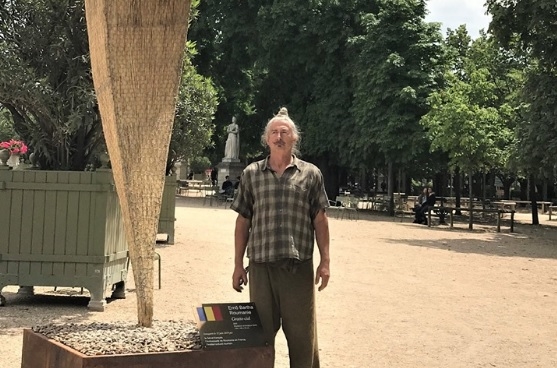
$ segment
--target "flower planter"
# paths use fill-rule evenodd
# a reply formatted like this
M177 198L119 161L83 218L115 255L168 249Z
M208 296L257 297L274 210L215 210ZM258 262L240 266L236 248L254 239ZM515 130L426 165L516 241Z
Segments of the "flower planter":
M165 178L165 183L163 191L162 202L158 226L158 234L167 234L167 244L174 244L175 231L175 227L176 189L177 184L176 175L170 175Z
M116 292L119 297L123 297L124 284L127 274L126 264L128 254L119 204L110 171L86 172L74 172L27 170L6 170L3 166L0 170L0 201L2 208L0 219L5 235L0 243L0 293L5 285L20 285L25 292L32 293L32 286L54 286L83 287L89 290L91 297L89 308L100 311L104 310L106 294L111 291L113 285L117 285ZM5 301L0 297L0 305Z
M19 164L20 162L20 155L18 154L11 154L9 159L7 161L8 166L9 166L15 169Z
M176 368L272 368L274 364L274 351L272 347L261 347L215 350L208 351L202 350L193 350L177 352L134 354L87 356L77 351L29 329L24 329L21 368L146 368L153 367Z
M83 287L89 290L91 297L88 307L93 310L103 311L106 298L114 287L113 298L123 298L127 271L128 248L125 238L119 202L114 186L112 172L108 170L93 172L76 172L25 170L8 170L6 166L0 166L0 202L2 206L0 213L0 223L3 228L4 239L0 244L0 293L6 285L21 285L20 293L32 294L34 286L52 286ZM168 176L162 203L160 231L168 233L170 242L174 240L175 178ZM0 305L4 304L6 300L0 295Z

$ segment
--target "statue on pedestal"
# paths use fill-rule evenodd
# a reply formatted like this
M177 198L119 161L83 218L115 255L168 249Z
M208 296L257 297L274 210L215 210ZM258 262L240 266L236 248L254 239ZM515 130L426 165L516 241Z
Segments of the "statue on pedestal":
M224 158L231 159L239 159L239 128L236 122L236 117L232 117L232 123L227 126L227 130L228 136L225 147L225 153Z

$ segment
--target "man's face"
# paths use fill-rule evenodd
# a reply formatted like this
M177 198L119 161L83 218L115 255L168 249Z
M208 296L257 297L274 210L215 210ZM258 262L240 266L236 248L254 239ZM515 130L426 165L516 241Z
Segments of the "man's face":
M270 124L266 143L270 148L271 152L291 152L295 142L295 138L290 127L288 123L283 120L275 120Z

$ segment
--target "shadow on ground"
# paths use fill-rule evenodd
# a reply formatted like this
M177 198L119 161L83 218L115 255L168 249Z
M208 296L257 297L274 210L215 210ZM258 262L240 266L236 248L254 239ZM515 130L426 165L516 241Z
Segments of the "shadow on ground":
M423 228L437 232L434 240L425 238L421 239L414 238L410 239L399 238L395 239L382 239L386 242L400 244L405 244L410 246L434 248L460 253L471 253L507 257L539 258L552 259L557 259L557 246L556 244L557 232L554 228L547 228L541 227L534 229L522 229L528 225L520 225L521 231L513 233L497 233L491 230L481 229L468 230L443 227ZM458 232L464 235L460 239L449 238L444 238L438 233L443 231ZM488 240L481 240L477 238L467 237L466 234L475 233L484 233L489 232L493 234Z

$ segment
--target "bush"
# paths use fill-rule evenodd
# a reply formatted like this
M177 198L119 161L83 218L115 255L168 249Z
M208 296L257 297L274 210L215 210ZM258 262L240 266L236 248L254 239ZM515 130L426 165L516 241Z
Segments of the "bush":
M203 156L197 156L192 159L190 163L190 170L194 172L195 173L204 173L205 170L211 168L211 162L207 157Z

